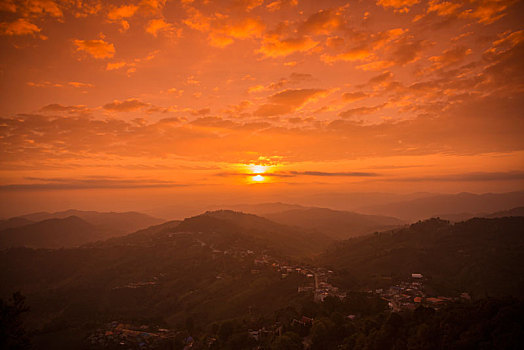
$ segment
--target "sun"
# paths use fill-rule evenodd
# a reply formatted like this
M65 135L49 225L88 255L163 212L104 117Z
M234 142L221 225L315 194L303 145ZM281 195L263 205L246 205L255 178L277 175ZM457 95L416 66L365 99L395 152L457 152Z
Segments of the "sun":
M252 181L257 182L261 182L265 181L265 177L261 175L257 175L252 177Z

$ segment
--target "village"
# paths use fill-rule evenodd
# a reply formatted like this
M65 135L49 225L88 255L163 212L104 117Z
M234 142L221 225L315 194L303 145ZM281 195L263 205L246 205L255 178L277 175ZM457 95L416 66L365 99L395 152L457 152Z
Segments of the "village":
M414 310L419 306L430 307L437 310L438 309L447 303L459 300L470 300L471 298L468 293L463 293L458 297L447 297L445 296L431 297L426 294L424 286L424 276L419 273L411 273L411 281L403 281L386 289L377 289L369 292L377 295L388 302L388 305L393 312L398 312L408 310Z

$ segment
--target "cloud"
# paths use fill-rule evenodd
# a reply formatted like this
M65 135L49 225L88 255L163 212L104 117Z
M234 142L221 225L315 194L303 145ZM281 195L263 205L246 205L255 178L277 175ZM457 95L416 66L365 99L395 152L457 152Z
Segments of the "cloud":
M305 176L318 177L375 177L380 175L376 173L366 172L336 172L314 171L285 171L281 172L269 172L262 174L265 177L274 177L285 178ZM214 174L217 176L247 176L258 175L253 173L242 173L224 172Z
M343 19L337 11L331 10L320 10L312 15L298 27L299 32L306 34L324 35L329 34L334 31L342 27L344 23Z
M358 116L366 115L374 113L380 110L386 106L385 102L384 104L382 104L370 107L363 107L353 108L340 113L339 114L340 117L344 118L348 118Z
M304 73L299 73L293 72L286 78L282 78L275 82L270 83L264 86L259 84L248 88L248 93L254 93L271 90L276 90L281 89L289 85L298 85L305 82L314 81L314 77L310 74Z
M461 3L456 3L448 1L430 0L428 3L427 13L430 13L435 12L437 15L442 16L449 16L458 13L458 10L464 5Z
M506 172L473 172L457 174L452 174L418 177L407 177L393 178L388 181L423 182L475 182L498 181L520 181L524 180L524 171L508 171Z
M131 4L132 5L123 5L119 7L115 7L111 10L108 12L107 17L109 20L120 20L126 18L132 17L135 14L139 7Z
M186 9L188 16L183 22L187 26L200 32L208 34L208 42L213 46L221 48L225 47L233 43L237 39L249 39L262 36L265 26L263 22L257 18L245 17L243 16L239 18L218 14L207 16L197 9L192 7Z
M470 18L475 19L479 23L487 25L492 23L500 19L506 15L505 11L512 5L516 3L516 0L477 0L473 2L477 5L477 7L463 11L458 17L465 18Z
M12 22L4 22L0 23L0 33L3 35L7 35L11 36L18 35L33 35L37 33L41 32L41 29L36 25L23 18L20 18Z
M159 33L173 33L174 29L175 29L173 25L170 23L165 22L163 19L154 19L150 21L149 21L147 26L146 28L146 32L156 37L157 37Z
M65 83L61 83L46 81L42 81L44 82L29 82L25 83L29 86L34 87L48 87L59 88L63 87L68 86L76 88L90 88L94 87L94 85L89 83L76 82L74 81Z
M419 3L421 1L419 0L377 0L376 4L385 8L392 8L396 11L401 12L405 12L403 13L409 12L410 7Z
M316 47L320 43L314 40L307 36L303 37L292 37L281 39L277 34L271 34L267 35L263 38L261 47L256 51L267 57L274 58L287 56L299 52L306 52Z
M315 100L326 95L329 91L320 89L288 89L273 95L268 98L268 103L261 106L254 112L254 115L259 116L271 116L285 114L295 111L307 103Z
M68 82L68 85L72 86L76 88L90 88L94 87L94 85L89 83L85 83L73 81L72 82Z
M344 93L342 96L342 100L343 98L344 102L353 102L369 97L369 95L361 91L356 91L358 92L350 92Z
M463 46L457 46L444 50L442 54L438 56L433 56L428 59L433 63L429 69L433 71L436 70L444 69L461 62L469 55L472 53L472 50Z
M113 44L107 42L102 39L88 40L82 40L76 39L73 41L76 47L76 51L83 51L87 53L96 59L100 59L111 58L115 55L115 48Z
M103 108L111 111L120 112L128 112L138 110L151 105L148 104L140 101L136 99L130 99L123 101L115 100L112 102L104 105Z
M327 63L332 63L340 61L344 62L363 61L369 61L376 58L380 50L388 49L388 44L392 44L391 47L396 48L400 39L409 31L402 28L394 28L385 31L373 32L354 32L353 34L352 47L343 49L343 52L335 54L330 54L326 53L321 56L321 60ZM379 60L381 68L385 68L392 64L389 61ZM373 62L372 63L378 70L379 63ZM362 67L371 67L371 65Z
M242 8L246 11L248 11L248 12L262 5L264 1L265 0L235 0L234 5L240 6Z
M354 48L346 51L346 52L334 55L325 54L321 56L322 61L328 63L332 63L340 61L345 62L361 61L372 57L372 51L367 48L357 47L359 48Z
M270 2L266 5L266 7L269 12L273 12L278 11L284 8L296 7L297 6L299 1L297 0L278 0Z
M132 17L138 11L139 7L135 5L123 5L121 6L112 8L107 15L107 19L112 22L116 22L120 23L122 27L121 32L126 31L129 27L129 23L126 19Z
M83 105L66 106L59 104L50 104L45 106L40 109L41 112L66 112L70 114L85 115L89 115L91 112L87 106Z
M210 26L210 30L208 38L210 45L217 47L224 47L233 43L235 39L247 39L261 36L265 28L264 24L260 20L252 18L246 18L239 20L221 20L221 19L213 21L212 25Z
M378 176L380 175L376 173L364 172L334 172L312 171L290 171L289 173L296 176L308 176L331 177L373 177Z
M54 190L71 190L94 189L128 189L151 188L163 188L182 187L187 185L174 182L148 179L87 179L47 178L30 178L33 182L38 181L40 183L31 183L4 185L0 186L0 191L31 191Z

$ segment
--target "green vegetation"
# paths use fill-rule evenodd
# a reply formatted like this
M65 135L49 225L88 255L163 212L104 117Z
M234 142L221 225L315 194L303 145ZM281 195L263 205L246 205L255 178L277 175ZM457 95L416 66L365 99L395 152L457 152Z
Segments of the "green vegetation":
M422 273L426 279L425 284L433 289L435 293L443 295L457 295L463 292L468 292L474 297L478 298L490 296L522 296L524 292L524 235L522 235L524 224L524 217L512 217L508 218L488 219L477 218L454 224L438 219L432 219L414 224L406 228L354 239L343 242L328 250L320 259L321 263L329 266L338 272L337 282L347 288L355 289L368 288L381 288L409 278L412 273Z

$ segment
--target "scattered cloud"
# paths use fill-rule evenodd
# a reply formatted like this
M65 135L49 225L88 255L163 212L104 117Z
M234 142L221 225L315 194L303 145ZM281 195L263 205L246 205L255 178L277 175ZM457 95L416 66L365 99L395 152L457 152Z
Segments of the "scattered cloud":
M119 112L128 112L135 111L151 105L148 104L143 102L136 99L128 99L124 101L115 100L112 102L104 105L103 108L110 111Z
M149 21L147 26L146 28L146 32L156 37L159 35L157 34L164 33L172 34L177 31L173 25L173 24L167 22L163 19L154 19Z
M328 91L321 89L288 89L270 96L268 99L268 103L261 106L254 112L254 115L259 116L272 116L286 114L295 111L307 103L318 99L327 95Z
M4 22L0 23L0 33L4 35L11 35L9 36L18 35L33 35L37 33L41 32L41 28L27 20L28 19L20 18L12 22Z
M101 59L112 58L115 53L115 48L113 44L107 42L102 39L88 40L83 40L75 39L73 42L76 47L76 51L82 51L90 55L96 59Z

